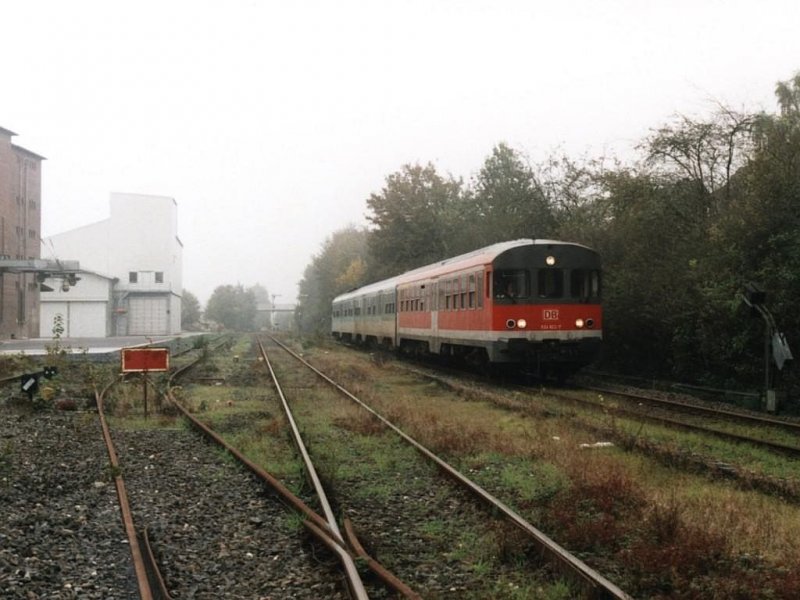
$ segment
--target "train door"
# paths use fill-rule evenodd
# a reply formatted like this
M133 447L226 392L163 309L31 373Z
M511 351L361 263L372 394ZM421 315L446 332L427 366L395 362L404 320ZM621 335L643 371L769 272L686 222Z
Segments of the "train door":
M439 329L438 325L439 281L435 280L430 283L430 293L428 301L429 303L431 315L431 345L430 349L432 353L438 354L440 350Z
M397 285L393 286L392 294L394 311L393 318L393 338L392 340L394 348L398 348L399 341L398 332L400 312L400 306L399 289Z

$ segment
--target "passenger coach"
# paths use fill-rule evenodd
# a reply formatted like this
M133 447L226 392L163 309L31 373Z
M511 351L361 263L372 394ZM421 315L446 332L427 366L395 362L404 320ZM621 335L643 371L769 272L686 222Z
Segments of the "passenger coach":
M602 339L602 313L600 301L601 268L599 254L586 246L561 241L525 239L500 243L414 270L343 294L334 299L332 307L332 335L339 340L396 349L409 354L430 354L459 357L474 365L518 365L543 375L549 372L563 377L591 361Z

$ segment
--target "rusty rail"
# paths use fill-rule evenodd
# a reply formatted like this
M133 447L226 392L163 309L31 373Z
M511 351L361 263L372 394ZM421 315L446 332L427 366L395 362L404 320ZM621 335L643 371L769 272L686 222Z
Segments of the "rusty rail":
M117 455L103 409L103 397L116 381L108 385L101 391L94 389L100 423L112 468L123 523L131 552L134 569L141 600L150 600L154 598L147 573L147 567L141 549L134 525L126 488L121 472Z
M274 342L345 396L366 410L417 450L421 454L433 462L446 474L492 508L497 510L538 545L543 554L565 569L567 573L573 575L594 598L626 600L632 600L631 596L573 555L531 524L507 505L461 473L434 453L418 442L343 387L278 340L270 336Z
M778 419L771 417L742 413L730 410L713 408L689 403L677 400L672 400L637 394L630 392L618 391L600 386L586 385L579 385L581 389L610 394L639 401L644 401L656 405L679 409L684 412L692 412L715 417L733 420L753 425L777 427L800 435L800 423Z
M340 537L334 535L327 521L287 488L271 474L245 456L238 450L229 444L218 434L191 414L170 392L174 380L192 366L188 365L170 375L166 396L169 400L186 419L203 434L226 451L273 490L292 508L305 517L303 524L319 541L340 557L346 554L351 561L357 558L362 559L370 570L389 587L405 598L419 600L420 596L398 578L369 555L352 552Z
M286 418L290 425L295 445L300 453L308 476L312 483L331 532L336 539L344 543L342 535L324 489L301 435L290 408L268 356L262 344L258 341L260 352L267 366L274 385L282 404ZM368 596L353 559L349 554L341 553L340 557L346 572L351 592L358 599L366 599Z

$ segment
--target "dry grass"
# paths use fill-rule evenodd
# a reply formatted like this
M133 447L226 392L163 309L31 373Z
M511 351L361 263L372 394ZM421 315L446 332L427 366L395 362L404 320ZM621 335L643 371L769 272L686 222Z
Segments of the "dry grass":
M426 446L441 454L464 458L490 453L552 464L571 481L539 510L548 531L573 550L591 551L625 568L625 579L641 596L683 598L800 598L800 510L780 500L660 466L645 457L615 449L581 450L578 444L599 441L570 422L569 411L533 407L518 396L463 387L457 394L440 386L400 376L387 367L348 352L330 351L323 356L313 356L314 362ZM357 416L347 419L363 432L369 431L371 417L363 423Z

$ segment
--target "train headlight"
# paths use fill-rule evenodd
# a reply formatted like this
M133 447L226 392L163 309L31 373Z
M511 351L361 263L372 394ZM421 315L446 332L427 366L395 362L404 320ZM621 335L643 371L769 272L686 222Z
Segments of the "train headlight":
M589 328L593 328L594 324L594 320L590 318L588 319L586 319L586 327Z
M545 261L548 266L554 266L556 262L556 260L554 256L550 255L548 255Z
M526 328L527 324L526 320L524 319L518 319L517 322L517 327L522 329Z
M513 319L508 319L506 322L506 327L509 329L513 329L516 325L516 321Z
M577 320L576 318L575 324L576 328L580 329L584 327L584 321L582 318L578 318Z

